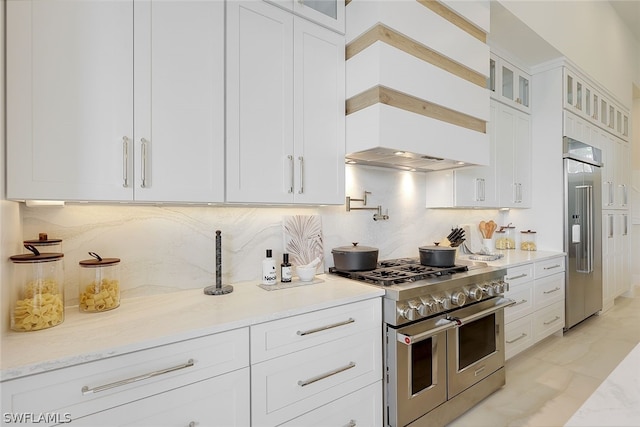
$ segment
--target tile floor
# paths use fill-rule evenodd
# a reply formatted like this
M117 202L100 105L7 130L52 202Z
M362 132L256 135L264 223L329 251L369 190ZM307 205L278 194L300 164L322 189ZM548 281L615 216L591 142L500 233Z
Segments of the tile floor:
M500 427L504 426L551 427L563 426L608 375L640 341L640 288L636 288L635 297L616 299L614 307L601 315L591 317L575 327L561 337L553 335L506 362L506 385L450 424L449 427Z

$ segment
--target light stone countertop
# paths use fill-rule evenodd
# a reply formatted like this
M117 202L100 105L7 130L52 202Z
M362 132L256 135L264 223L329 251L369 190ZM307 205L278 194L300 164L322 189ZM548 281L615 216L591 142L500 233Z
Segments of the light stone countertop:
M235 283L233 293L220 296L205 296L202 289L196 289L131 298L123 298L119 307L110 311L99 313L80 313L77 306L66 308L64 323L51 328L32 332L6 332L1 343L0 380L4 381L166 344L332 307L385 295L383 289L328 274L315 276L323 282L283 289L266 291L253 282Z
M640 426L640 344L638 344L613 371L568 421L564 426L569 427L587 426L591 427L602 426Z
M525 251L517 249L513 249L511 250L496 250L495 253L504 255L503 258L493 261L485 261L488 265L498 267L513 267L533 262L542 261L567 254L563 252L545 251ZM468 255L462 255L459 259L469 259Z

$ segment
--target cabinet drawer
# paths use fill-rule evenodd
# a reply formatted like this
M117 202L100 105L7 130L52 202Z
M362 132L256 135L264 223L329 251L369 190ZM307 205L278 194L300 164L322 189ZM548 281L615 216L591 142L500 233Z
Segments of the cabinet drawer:
M254 426L273 426L292 419L379 380L382 378L382 332L380 326L318 346L266 361L252 366L251 382L252 422Z
M504 279L509 285L510 289L518 286L523 283L533 280L534 276L533 269L533 263L524 265L508 268Z
M359 302L260 324L251 327L251 363L256 363L345 337L381 325L381 298L376 298Z
M6 412L25 413L69 412L74 419L132 401L244 367L249 365L249 345L248 327L226 332L179 342L69 367L2 383L2 407Z
M533 316L526 316L515 321L505 324L505 359L509 359L534 344L533 320Z
M539 278L551 275L557 273L565 271L565 257L563 256L561 257L557 257L544 261L540 261L535 263L535 278Z
M246 408L249 403L249 367L175 389L79 419L73 419L72 426L85 427L118 427L122 426L135 427L153 426L158 427L189 426L189 425L204 426L247 427L250 423L250 415Z
M382 381L376 383L359 390L281 425L285 427L315 427L338 426L361 426L382 427L383 410L382 403Z
M505 297L516 301L516 304L509 307L505 308L505 322L508 323L529 314L533 313L534 301L533 289L534 283L530 281L514 288L512 287L509 292L505 293Z
M558 273L540 279L536 279L534 283L534 305L536 309L542 308L559 301L564 302L565 290L565 277L564 273Z
M536 312L534 315L534 336L536 342L560 330L564 327L564 311L565 309L564 302L557 302Z

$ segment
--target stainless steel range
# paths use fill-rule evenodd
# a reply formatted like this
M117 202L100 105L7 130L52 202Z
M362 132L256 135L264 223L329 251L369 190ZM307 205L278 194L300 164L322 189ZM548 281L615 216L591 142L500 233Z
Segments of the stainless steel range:
M504 361L504 308L516 302L502 297L509 288L503 280L507 270L488 266L486 263L462 262L450 268L439 268L421 265L418 257L380 261L376 269L362 272L341 271L331 268L329 272L384 288L383 308L386 336L384 345L386 378L385 383L385 424L390 427L411 426L444 426L505 384Z

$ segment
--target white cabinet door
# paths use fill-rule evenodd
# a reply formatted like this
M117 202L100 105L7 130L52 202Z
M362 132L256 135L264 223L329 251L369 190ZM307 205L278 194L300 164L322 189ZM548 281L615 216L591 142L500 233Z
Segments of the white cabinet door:
M344 203L344 37L306 21L282 9L263 2L228 2L227 7L227 144L226 149L227 169L226 200L230 202L340 204Z
M123 186L126 175L127 145L123 138L131 138L133 134L133 1L103 2L69 1L63 2L41 1L9 1L7 8L7 197L17 199L89 200L132 200L133 188Z
M228 2L227 7L227 122L226 154L227 166L226 201L234 202L283 203L292 202L294 170L293 145L293 127L291 122L293 114L293 17L290 13L263 2Z
M8 94L8 194L10 198L108 201L223 202L224 72L224 4L217 1L144 1L91 2L72 0L63 2L25 1L8 3Z
M345 186L345 116L344 103L339 101L345 99L345 71L344 36L340 35L299 18L294 21L294 154L295 158L294 197L296 203L322 204L326 203L337 204L344 204Z
M496 103L497 107L497 114L495 127L496 139L496 165L497 169L496 178L498 183L499 203L501 207L512 207L527 208L531 206L532 169L531 160L532 141L531 136L531 119L529 115L520 111Z
M249 367L192 384L178 388L79 419L73 419L72 425L77 426L96 427L101 426L110 427L139 426L169 427L178 426L204 426L245 427L250 425L250 414L248 410L250 399L250 388Z
M223 202L224 195L224 3L216 0L199 0L175 1L135 2L135 108L134 199L144 201L203 202Z

